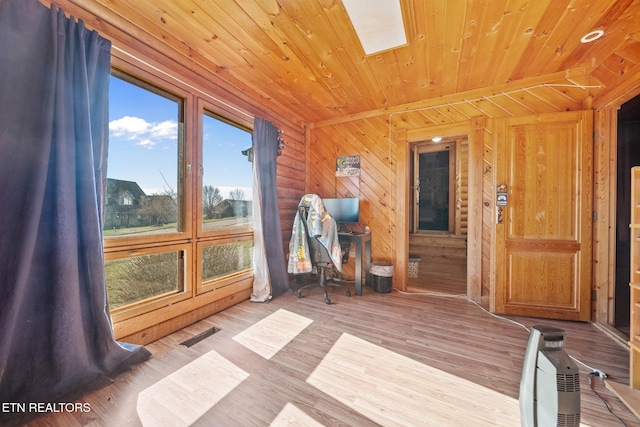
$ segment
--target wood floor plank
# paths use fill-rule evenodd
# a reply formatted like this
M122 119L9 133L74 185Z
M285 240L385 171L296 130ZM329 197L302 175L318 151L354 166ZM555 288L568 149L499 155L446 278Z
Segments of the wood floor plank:
M142 391L138 395L136 412L144 427L167 425L178 427L182 426L186 427L190 426L247 378L248 374L215 351L212 350Z
M313 426L372 426L401 424L420 410L417 398L406 389L431 393L432 405L445 406L452 396L459 397L458 406L478 407L485 420L511 417L518 398L520 377L529 332L522 327L489 314L464 298L398 293L379 294L366 287L361 297L348 297L340 290L329 293L334 304L326 305L319 294L309 293L299 300L294 293L279 296L267 304L241 303L147 346L154 356L109 386L81 398L79 402L91 404L89 413L51 413L26 423L30 427L64 427L77 425L138 427L142 425L136 406L137 397L150 387L212 351L248 374L245 379L193 422L192 426L256 426L309 424ZM542 324L566 330L566 352L590 366L605 371L613 382L628 383L628 351L593 324L510 317L526 327ZM306 382L315 370L332 357L332 349L345 333L362 343L362 347L378 353L378 374L361 379L373 363L366 349L340 369L334 360L325 374L330 382L332 371L352 379L351 386L359 384L360 388L350 392L368 410L354 411L353 404ZM233 339L236 335L282 309L312 321L268 360ZM580 366L582 425L594 427L622 425L590 387L587 368ZM593 378L593 387L628 426L640 425L639 421L599 378ZM448 416L436 418L440 426L479 425L465 411L451 411ZM409 415L388 413L378 421L372 416L387 407L386 392L401 403ZM178 343L214 326L220 328L219 332L187 349ZM345 381L342 386L346 390L351 382ZM430 414L421 413L429 422Z
M236 341L267 359L269 359L279 351L312 322L312 320L285 310L281 309L254 324L233 338Z
M322 427L322 425L298 408L288 402L281 412L277 416L271 424L270 427Z
M465 380L385 349L348 334L343 334L307 380L319 389L339 400L381 425L388 426L441 426L451 422L453 416L469 420L473 419L476 426L510 426L519 424L519 412L517 400ZM484 406L486 401L501 402L493 406ZM464 388L464 395L458 392Z

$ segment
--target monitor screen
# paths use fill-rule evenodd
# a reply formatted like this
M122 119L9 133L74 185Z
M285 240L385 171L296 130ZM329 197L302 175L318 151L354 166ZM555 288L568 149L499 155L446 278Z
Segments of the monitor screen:
M359 198L335 198L333 199L322 199L326 210L332 215L336 222L341 224L350 223L359 223Z

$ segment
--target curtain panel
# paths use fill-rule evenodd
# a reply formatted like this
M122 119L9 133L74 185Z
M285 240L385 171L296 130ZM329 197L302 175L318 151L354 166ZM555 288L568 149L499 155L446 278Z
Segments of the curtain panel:
M107 303L102 242L103 185L105 180L108 130L108 93L110 70L110 42L56 8L49 9L35 0L0 0L0 204L2 211L0 218L0 402L53 402L112 381L118 374L149 357L149 352L142 347L117 343L114 339Z
M277 128L267 120L260 118L254 118L254 124L253 143L255 176L257 181L260 218L261 235L256 241L256 254L262 250L257 244L262 242L268 271L268 286L258 275L254 281L254 292L252 296L252 301L269 300L264 298L266 286L270 288L271 296L278 296L290 290L288 275L286 269L276 181L277 158L279 145L279 133ZM262 260L256 259L256 266ZM258 229L253 231L258 233Z

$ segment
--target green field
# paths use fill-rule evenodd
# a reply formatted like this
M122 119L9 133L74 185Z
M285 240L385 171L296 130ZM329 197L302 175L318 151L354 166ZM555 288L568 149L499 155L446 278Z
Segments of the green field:
M107 290L110 308L115 309L150 298L173 292L177 292L183 290L184 265L186 261L180 251L137 256L121 259L105 261L105 273ZM202 269L203 275L203 281L211 281L224 276L252 268L252 241L242 241L230 243L208 246L203 249Z

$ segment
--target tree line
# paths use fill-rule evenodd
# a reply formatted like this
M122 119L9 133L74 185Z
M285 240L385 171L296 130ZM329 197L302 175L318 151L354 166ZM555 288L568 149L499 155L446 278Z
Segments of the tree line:
M219 188L211 185L204 185L202 189L202 205L203 215L207 218L213 218L214 213L214 209L218 204L224 200ZM243 190L239 189L236 189L232 191L231 190L229 198L232 200L245 200L245 194Z

